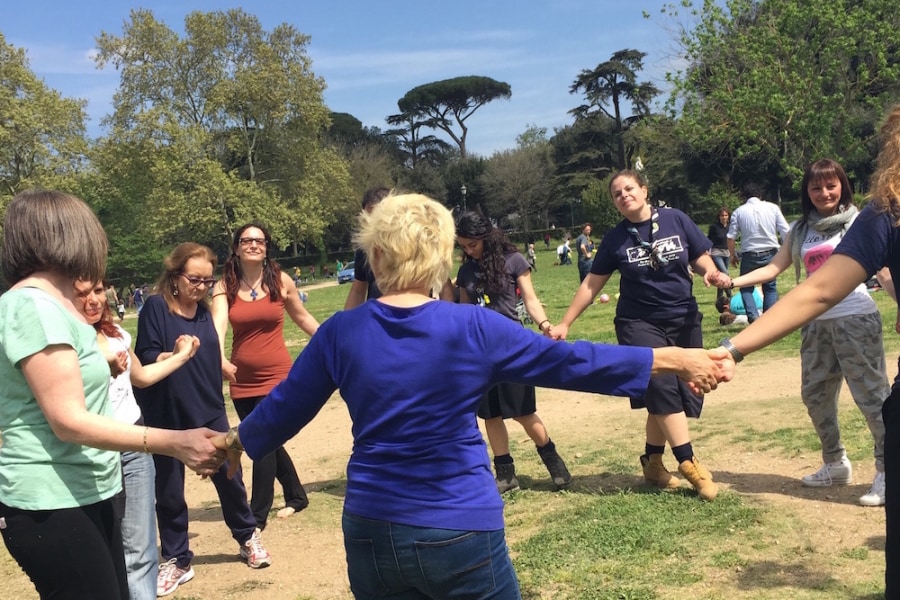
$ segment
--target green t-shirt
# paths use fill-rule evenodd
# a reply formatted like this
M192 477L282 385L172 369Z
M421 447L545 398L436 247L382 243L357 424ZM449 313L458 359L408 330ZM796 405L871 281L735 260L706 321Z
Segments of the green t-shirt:
M7 292L0 296L0 424L3 439L0 448L0 501L8 506L28 510L46 510L89 505L111 497L121 489L120 453L60 441L53 432L38 404L20 368L20 361L41 351L51 345L71 346L77 353L83 382L86 408L89 412L112 416L108 394L110 373L108 365L99 349L94 328L79 320L50 295L36 288L24 288ZM47 377L55 377L49 371Z

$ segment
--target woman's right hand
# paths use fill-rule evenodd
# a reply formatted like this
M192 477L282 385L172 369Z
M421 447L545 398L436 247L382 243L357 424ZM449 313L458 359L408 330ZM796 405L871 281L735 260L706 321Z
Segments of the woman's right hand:
M231 383L236 383L236 377L237 367L231 361L227 360L223 360L222 365L222 370L223 378Z
M193 357L200 345L199 337L189 335L180 335L176 341L173 354L178 355L187 354L187 358Z
M222 434L207 428L199 428L174 432L176 436L172 445L172 455L198 474L207 477L215 474L226 459L226 453L215 446L212 439Z
M554 340L566 340L568 331L568 326L563 324L556 325L552 325L548 330L546 334L549 337Z

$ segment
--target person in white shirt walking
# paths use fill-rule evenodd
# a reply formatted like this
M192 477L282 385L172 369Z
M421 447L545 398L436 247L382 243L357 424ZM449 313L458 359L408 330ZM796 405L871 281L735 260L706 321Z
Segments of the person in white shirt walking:
M752 185L746 188L747 201L733 212L727 234L729 251L732 265L740 267L740 274L744 275L768 264L780 248L779 234L782 240L789 230L789 226L779 207L775 204L761 200L756 186ZM752 323L760 316L752 296L753 286L740 288L743 302L747 312L748 321ZM778 299L776 280L762 284L763 298L763 311L768 310ZM741 250L739 259L736 250L736 240L740 238Z

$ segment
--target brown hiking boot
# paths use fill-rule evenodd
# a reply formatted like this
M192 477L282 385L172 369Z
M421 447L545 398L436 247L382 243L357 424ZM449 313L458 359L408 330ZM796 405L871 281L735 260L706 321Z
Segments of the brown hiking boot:
M665 467L662 460L662 454L654 454L650 455L641 455L640 460L643 470L644 478L647 484L666 489L673 489L681 486L681 481L670 473Z
M691 484L697 491L699 495L703 500L710 501L714 499L717 495L718 490L717 485L713 482L711 474L699 462L695 456L689 461L682 461L679 466L679 471Z

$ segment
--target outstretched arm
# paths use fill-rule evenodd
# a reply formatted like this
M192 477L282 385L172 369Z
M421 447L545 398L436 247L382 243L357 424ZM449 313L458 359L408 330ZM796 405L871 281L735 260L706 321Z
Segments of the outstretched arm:
M317 330L319 325L315 318L307 311L303 303L300 299L299 293L294 282L286 273L281 272L282 296L284 301L285 311L295 324L309 336L314 335Z
M593 273L589 273L579 287L574 296L567 311L562 320L559 324L552 327L549 334L553 339L562 340L566 339L569 327L581 314L585 309L593 303L594 299L601 291L609 279L611 275L597 275Z

